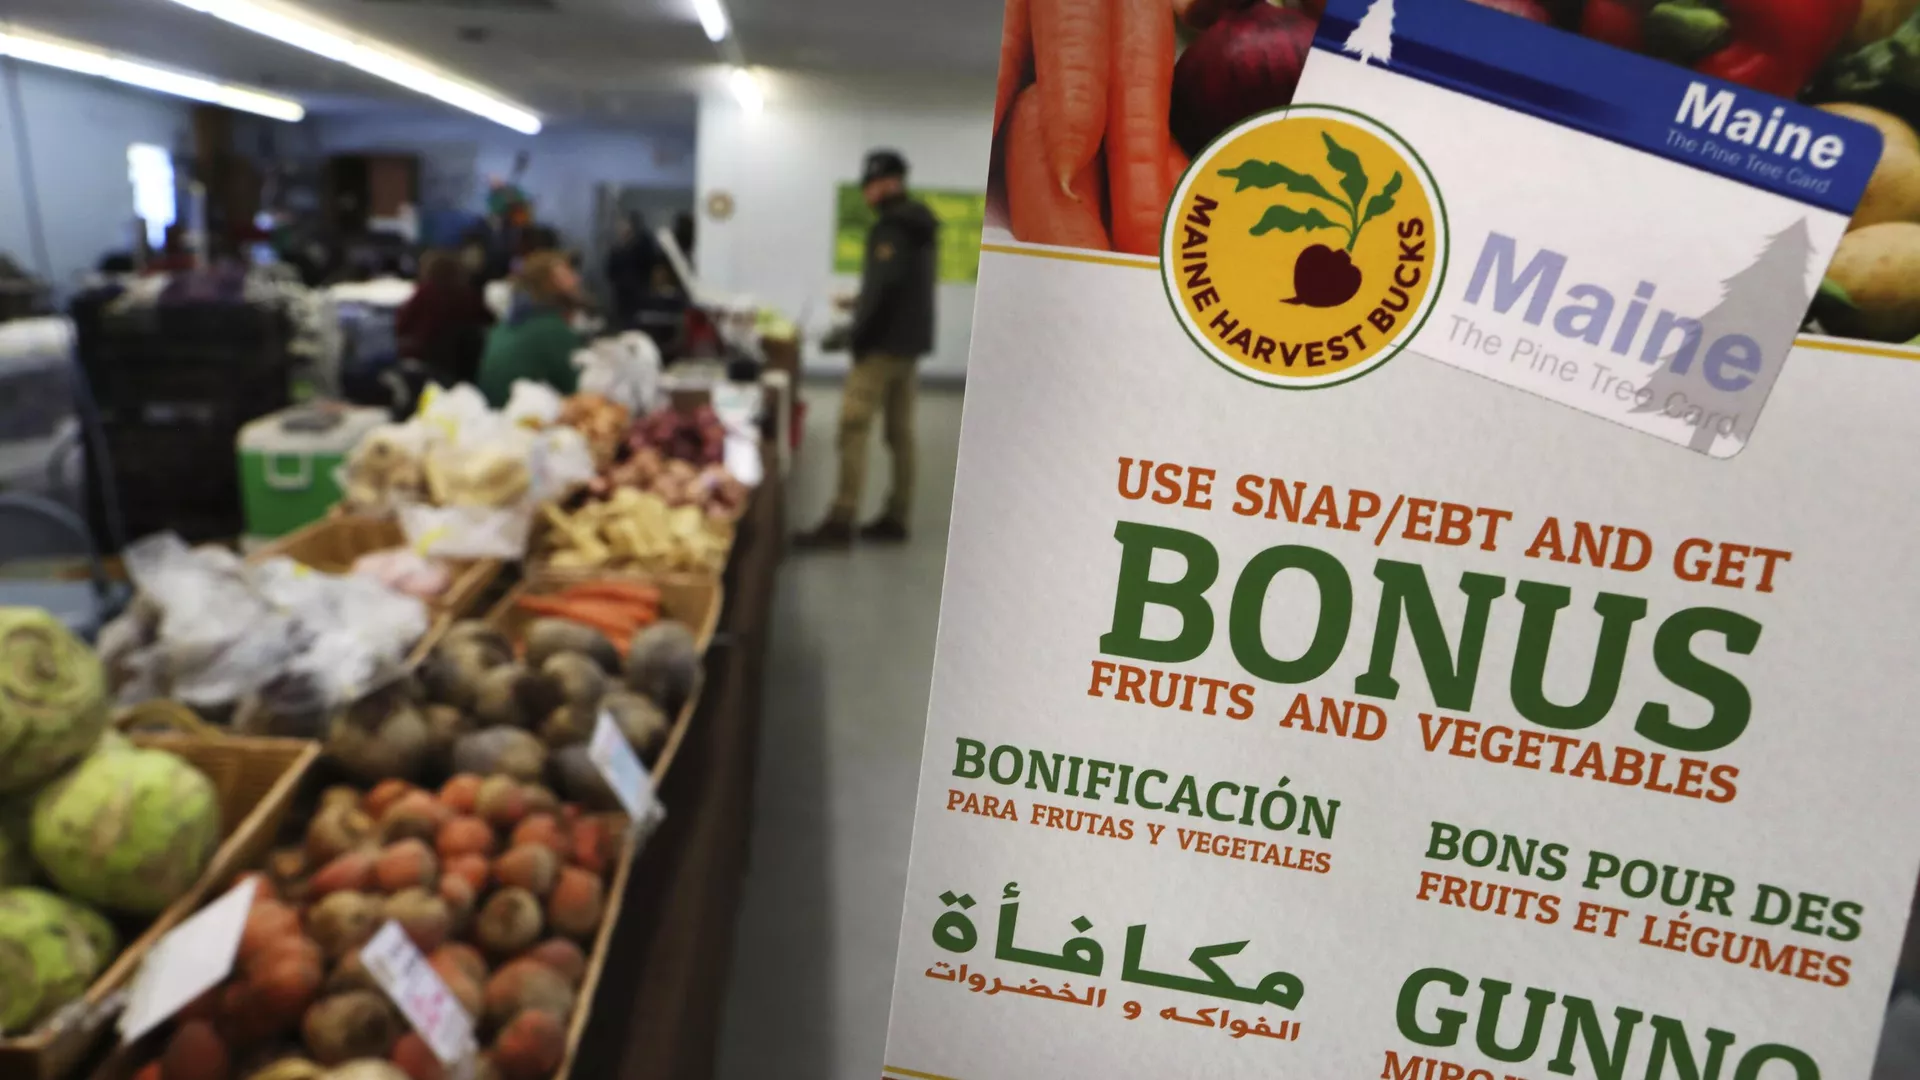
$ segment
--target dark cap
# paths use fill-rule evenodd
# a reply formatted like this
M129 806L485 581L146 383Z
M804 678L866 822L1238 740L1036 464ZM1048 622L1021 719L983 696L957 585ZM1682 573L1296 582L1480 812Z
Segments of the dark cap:
M866 158L862 176L863 185L884 178L905 178L908 172L908 165L904 157L896 151L889 149L879 149L870 152Z

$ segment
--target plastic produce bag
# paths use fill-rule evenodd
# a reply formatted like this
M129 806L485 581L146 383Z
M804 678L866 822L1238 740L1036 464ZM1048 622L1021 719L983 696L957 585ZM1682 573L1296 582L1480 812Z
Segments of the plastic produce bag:
M502 412L506 420L518 426L537 430L551 426L558 421L563 403L562 397L550 385L526 380L516 380L511 387L509 399Z
M195 707L220 706L251 692L289 664L307 637L291 616L279 611L253 586L239 557L221 548L189 548L177 535L165 532L130 544L124 555L127 571L147 604L159 612L154 655L136 663L165 688L162 692Z
M234 705L272 685L300 682L317 698L335 704L351 700L400 660L425 633L430 621L425 605L370 578L322 574L282 557L250 566L222 548L191 548L171 533L147 537L126 549L126 566L140 593L135 605L102 636L111 646L102 652L121 705L166 696L208 712Z
M514 560L524 557L534 515L532 504L509 508L490 508L467 506L441 507L418 504L400 507L400 522L414 551L433 558L450 559L491 559Z
M575 352L573 363L581 372L578 389L584 393L597 393L637 414L651 411L661 403L660 379L663 363L659 348L649 335L631 330L614 339L596 342L592 347Z

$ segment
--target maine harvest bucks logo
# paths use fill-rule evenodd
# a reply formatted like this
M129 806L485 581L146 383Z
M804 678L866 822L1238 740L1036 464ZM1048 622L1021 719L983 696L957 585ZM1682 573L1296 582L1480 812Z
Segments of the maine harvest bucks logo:
M1444 208L1433 179L1415 152L1393 132L1359 113L1327 106L1297 106L1256 116L1231 129L1200 155L1177 189L1163 237L1162 272L1175 311L1195 343L1231 372L1267 385L1297 389L1318 388L1357 378L1391 360L1423 325L1439 295L1448 250Z

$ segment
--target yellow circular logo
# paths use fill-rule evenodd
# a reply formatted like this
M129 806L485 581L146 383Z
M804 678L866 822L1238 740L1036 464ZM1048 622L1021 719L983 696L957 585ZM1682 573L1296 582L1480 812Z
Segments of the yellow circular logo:
M1197 344L1232 373L1272 386L1304 390L1344 382L1371 371L1393 357L1425 322L1439 293L1449 247L1444 209L1433 179L1415 152L1393 132L1359 113L1327 106L1297 106L1256 116L1224 134L1196 159L1176 191L1163 236L1162 273L1176 313Z

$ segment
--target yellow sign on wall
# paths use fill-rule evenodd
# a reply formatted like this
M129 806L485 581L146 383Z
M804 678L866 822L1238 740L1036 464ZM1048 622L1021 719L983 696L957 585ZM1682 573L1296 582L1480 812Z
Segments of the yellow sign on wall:
M976 281L986 204L985 192L914 188L910 195L926 204L940 223L938 278L941 282L971 284ZM861 273L867 235L877 216L865 202L859 184L845 183L837 189L834 273L854 275Z

